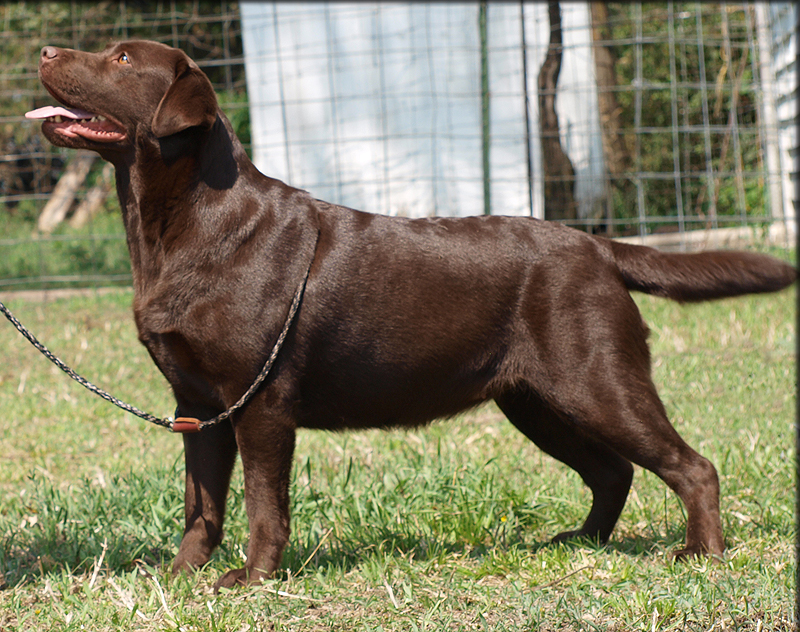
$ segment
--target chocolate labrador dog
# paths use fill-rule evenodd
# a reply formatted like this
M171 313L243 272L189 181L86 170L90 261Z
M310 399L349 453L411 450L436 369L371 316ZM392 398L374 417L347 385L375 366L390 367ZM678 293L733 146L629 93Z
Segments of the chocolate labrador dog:
M95 54L46 46L41 52L39 78L60 105L29 112L29 118L43 118L42 132L54 145L94 150L116 167L116 182L132 262L135 319L140 339L174 390L179 416L205 420L227 409L250 387L285 324L295 290L308 271L306 292L269 376L253 398L228 422L184 436L186 469L185 530L173 570L192 570L204 565L222 538L226 496L237 452L242 458L250 539L245 566L219 578L216 589L260 580L276 571L289 535L289 481L297 428L332 430L418 426L493 399L509 420L541 449L576 470L593 492L592 507L582 527L555 536L556 541L580 535L607 541L625 503L635 463L657 474L684 502L687 514L686 545L677 555L722 555L724 549L716 468L683 441L668 420L651 379L646 327L628 291L635 290L684 302L784 289L796 279L795 268L767 256L738 252L670 254L600 238L556 224L525 218L499 217L407 219L368 214L326 202L257 172L220 109L209 79L183 52L155 42L129 41L114 44Z

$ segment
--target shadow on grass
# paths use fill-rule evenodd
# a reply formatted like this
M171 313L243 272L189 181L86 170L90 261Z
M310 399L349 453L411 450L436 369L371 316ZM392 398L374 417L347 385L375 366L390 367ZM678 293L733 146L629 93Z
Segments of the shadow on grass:
M8 503L0 516L0 570L9 588L53 573L83 574L92 573L96 565L113 572L125 572L142 565L155 566L168 561L174 554L176 541L182 529L183 495L177 486L165 486L160 476L175 476L174 472L136 473L115 477L102 487L89 480L65 488L57 487L46 479L32 477L24 495Z
M685 532L681 524L669 528L668 533L661 535L656 535L612 536L611 540L604 544L595 539L584 537L576 538L557 543L546 541L537 544L531 548L531 552L535 553L542 549L558 546L564 546L567 550L574 549L588 549L599 552L606 551L612 551L626 556L646 558L666 553L667 554L682 547Z
M113 574L127 573L137 568L157 568L163 564L168 565L173 554L170 547L151 546L145 543L128 538L109 539L102 541L73 541L61 538L54 540L38 537L25 546L17 546L11 541L11 547L5 546L0 562L5 581L1 588L12 588L33 581L42 579L51 574L79 576L92 574L97 564L104 573L109 571Z
M677 526L664 535L612 537L610 542L603 544L589 538L577 538L557 543L548 539L531 542L522 537L510 538L503 542L473 544L463 539L452 539L429 537L383 530L371 540L323 542L316 552L311 546L299 546L297 542L290 543L284 554L282 568L284 575L287 571L294 577L301 576L306 569L335 569L345 573L359 567L373 557L381 559L396 557L423 562L439 561L444 562L447 557L455 556L479 560L511 553L516 557L527 555L533 557L542 552L558 547L570 550L590 549L594 552L615 552L621 555L634 558L650 558L669 554L682 546L684 535L683 526Z
M449 557L462 557L476 560L514 552L516 557L524 555L534 556L553 547L563 547L567 550L589 549L596 552L613 551L628 557L649 558L676 550L683 542L683 530L676 528L664 536L648 537L621 537L603 545L594 540L582 538L556 543L544 540L531 543L520 540L474 545L464 540L451 540L383 530L374 533L375 538L326 542L315 551L296 542L290 543L285 550L279 576L289 573L296 578L309 570L332 569L342 573L352 571L372 559L382 560L397 557L420 562L444 561ZM180 538L181 529L174 525L158 537L145 539L124 533L115 534L112 527L88 537L77 533L70 537L59 535L52 537L42 532L24 542L16 542L14 537L5 539L2 550L2 567L5 577L4 587L13 587L42 578L49 574L90 575L99 563L104 571L114 574L128 573L136 568L168 570L175 552L175 545L163 538ZM211 566L230 568L240 565L240 559L223 545L212 559Z
M0 566L5 578L5 586L15 586L54 573L91 574L99 564L104 572L125 573L139 567L157 568L172 563L183 528L183 497L181 473L175 470L133 473L115 478L103 488L89 481L62 490L46 480L32 478L29 494L7 506L0 517ZM468 537L429 530L428 534L406 532L381 526L354 525L352 532L335 534L331 531L302 542L293 536L284 553L281 573L297 576L309 571L330 568L345 573L371 561L398 558L426 562L458 557L480 560L533 556L554 546L613 551L625 556L645 558L670 552L680 547L684 538L683 524L674 524L664 535L651 532L641 535L613 537L606 546L585 537L553 545L549 540L531 541L527 534L539 531L542 522L529 518L502 531L485 530ZM248 536L243 516L232 515L228 525L232 531L212 558L210 566L215 569L241 566L241 554ZM295 524L296 533L303 533L304 525Z

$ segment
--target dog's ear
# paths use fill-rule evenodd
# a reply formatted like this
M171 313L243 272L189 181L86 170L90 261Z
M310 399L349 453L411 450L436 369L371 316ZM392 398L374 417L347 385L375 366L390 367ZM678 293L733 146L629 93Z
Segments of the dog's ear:
M177 63L175 78L157 107L152 123L151 128L156 137L161 138L172 135L191 127L209 128L215 123L217 112L217 99L209 79L192 61L182 56Z

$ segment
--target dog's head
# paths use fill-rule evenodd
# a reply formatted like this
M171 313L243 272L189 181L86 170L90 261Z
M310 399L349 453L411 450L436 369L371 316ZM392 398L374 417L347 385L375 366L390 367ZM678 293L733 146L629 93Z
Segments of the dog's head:
M134 145L139 138L162 139L192 128L209 130L217 120L217 101L212 85L206 76L186 54L179 50L156 42L140 41L128 41L111 44L97 54L47 46L42 49L39 64L39 76L46 89L62 105L40 108L25 115L32 119L44 119L42 133L55 145L80 149L90 149L102 153L124 151Z

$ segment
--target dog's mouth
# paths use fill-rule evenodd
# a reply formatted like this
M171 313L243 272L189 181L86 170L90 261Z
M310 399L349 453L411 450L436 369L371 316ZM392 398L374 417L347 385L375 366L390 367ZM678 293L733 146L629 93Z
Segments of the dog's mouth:
M47 106L25 113L27 119L44 120L44 124L54 133L59 134L68 139L82 138L90 141L102 143L112 143L124 140L127 135L124 129L119 125L103 116L82 110L60 106Z

